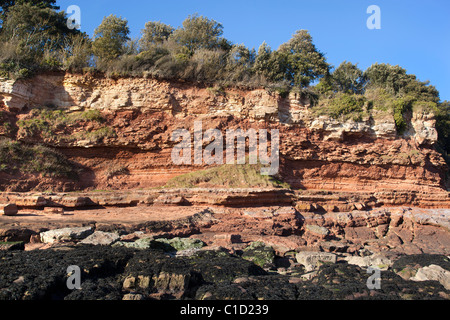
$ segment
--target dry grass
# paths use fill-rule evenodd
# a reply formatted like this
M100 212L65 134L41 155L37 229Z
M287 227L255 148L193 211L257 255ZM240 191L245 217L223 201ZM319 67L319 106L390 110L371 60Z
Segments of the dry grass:
M205 170L194 172L176 177L172 179L166 184L165 188L187 188L210 187L237 188L291 188L288 184L280 181L273 177L260 175L261 165L250 165L225 165Z

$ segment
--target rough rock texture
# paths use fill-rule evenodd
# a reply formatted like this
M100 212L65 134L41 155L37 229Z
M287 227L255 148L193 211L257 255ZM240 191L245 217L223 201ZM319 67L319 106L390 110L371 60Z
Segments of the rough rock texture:
M437 138L434 119L431 115L414 114L405 135L398 137L392 116L375 117L358 122L341 122L325 117L318 118L313 115L308 104L293 93L286 99L262 89L253 90L227 89L225 95L215 96L207 88L187 83L167 82L141 78L108 79L91 76L54 73L41 75L26 81L0 81L0 99L15 128L17 120L33 119L29 111L38 106L56 106L64 109L70 114L86 110L98 110L105 121L100 123L82 120L64 127L53 128L51 134L27 136L19 127L15 139L29 143L44 143L61 151L81 168L79 181L47 179L34 180L32 176L18 176L0 173L0 188L4 190L48 190L70 191L74 189L131 189L159 187L176 175L203 169L203 166L174 166L171 160L171 152L174 145L170 138L175 129L185 128L192 132L194 121L203 120L203 130L218 129L225 133L227 129L256 129L263 128L280 130L281 177L294 188L322 190L366 191L371 192L384 189L388 192L424 192L429 194L443 192L446 164L432 146ZM112 130L112 134L98 135L94 134L105 128ZM115 174L111 174L111 168L118 168Z
M449 291L437 281L431 280L420 282L404 279L392 271L384 271L381 278L382 284L380 289L370 290L367 285L370 280L366 269L344 263L324 264L308 279L290 275L271 274L256 265L237 256L221 251L202 251L187 257L172 257L158 250L137 251L133 249L90 246L74 247L66 246L47 250L39 250L17 253L0 251L0 300L170 300L174 299L199 300L321 300L381 300L390 299L399 300L450 299ZM81 272L81 290L69 290L66 285L68 277L67 266L79 265Z
M96 231L80 242L80 244L97 245L111 245L118 241L121 238L118 234L99 231Z
M320 267L320 264L329 263L333 264L336 263L337 259L336 255L331 253L313 252L301 252L296 255L297 262L303 265L308 272Z
M292 251L320 251L334 253L357 253L364 249L368 250L372 253L383 252L395 252L401 254L450 254L450 231L449 209L424 209L405 207L385 207L361 210L327 212L319 208L314 212L297 210L292 206L267 206L261 205L249 207L214 205L206 207L202 206L142 205L132 207L95 207L82 210L69 211L64 215L49 215L37 208L20 210L17 217L0 216L0 241L18 241L33 242L35 235L50 230L66 228L83 228L110 233L117 233L121 238L121 242L132 242L144 237L140 233L144 233L146 238L182 238L189 237L197 239L208 245L225 247L231 250L244 250L246 244L260 241L271 247L278 255L283 256ZM58 241L59 232L51 231L52 236L43 241ZM137 247L151 248L150 244L136 244Z
M208 208L160 205L70 211L66 216L42 214L39 210L20 211L18 217L0 217L1 226L0 239L8 241L24 239L26 252L15 251L15 255L0 254L0 299L98 299L121 300L172 299L290 299L449 299L448 283L450 236L448 229L448 209L380 208L369 211L335 212L299 212L293 206L243 207L212 206ZM82 268L82 290L69 291L65 285L68 273L63 269L76 264ZM368 266L382 269L382 286L380 290L368 290ZM43 243L37 243L33 240L40 231ZM103 245L94 247L85 243L92 240ZM99 242L106 235L109 244ZM68 225L73 228L56 229ZM51 230L40 230L45 226Z
M419 269L414 277L410 278L411 280L416 281L427 281L432 280L440 282L447 290L450 290L450 271L448 271L439 266L435 265L430 265L430 266Z
M5 205L0 204L0 215L11 216L16 216L18 212L18 208L16 204L3 204Z
M78 228L67 228L48 231L40 234L41 240L44 243L50 243L50 244L58 242L71 241L78 240L82 240L91 235L94 231L92 227L80 227Z
M0 81L0 120L9 122L10 126L0 126L0 135L29 144L44 144L64 154L77 170L79 179L46 177L30 173L0 171L0 202L18 207L15 216L0 216L0 240L6 251L0 251L0 299L102 299L117 300L184 299L449 299L448 284L450 245L450 195L444 185L446 164L433 145L437 140L434 117L426 114L412 114L406 132L399 137L391 115L378 114L358 122L340 122L327 117L315 117L307 102L292 94L285 98L265 90L226 89L224 95L215 95L207 88L197 85L140 78L107 79L92 76L54 73L23 81ZM278 129L280 133L280 171L277 178L291 185L292 189L270 188L251 188L235 189L204 183L193 189L161 189L171 177L204 169L208 166L175 166L170 159L175 142L170 140L174 130L184 128L193 131L194 122L200 120L204 129ZM69 124L58 125L45 118L46 132L27 130L19 120L34 121L36 116L31 110L41 106L58 107ZM69 265L80 265L82 272L82 290L69 291L65 285ZM381 290L367 289L368 266L383 269ZM95 117L101 117L101 122L87 118L85 110Z
M261 267L266 267L272 265L274 262L275 256L275 252L272 247L268 246L261 242L252 242L248 247L244 249L242 256L243 259L250 261Z

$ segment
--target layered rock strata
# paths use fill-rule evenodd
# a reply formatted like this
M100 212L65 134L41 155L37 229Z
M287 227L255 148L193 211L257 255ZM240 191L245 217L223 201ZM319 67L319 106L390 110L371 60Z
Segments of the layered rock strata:
M56 74L41 75L26 81L2 81L0 87L0 99L5 117L17 131L2 134L26 143L42 143L63 152L79 169L79 180L37 178L32 175L13 175L0 172L1 189L14 191L45 190L68 191L86 189L116 190L161 187L171 178L181 174L203 169L206 166L175 166L170 155L175 144L172 140L172 133L177 129L193 130L195 121L202 121L203 130L218 129L225 133L227 129L278 129L280 133L281 178L294 188L320 190L349 191L358 190L372 192L382 189L434 193L445 188L446 161L432 148L437 139L434 117L430 114L414 113L409 120L406 133L398 135L393 117L388 113L375 112L359 121L338 121L326 116L317 117L307 102L294 92L285 98L264 89L247 90L239 89L226 89L220 95L209 88L198 85L141 78L128 78L112 79L88 75ZM27 133L17 125L17 121L34 119L30 111L39 106L57 107L69 115L91 110L98 111L103 121L99 122L83 119L64 126L52 127L49 134ZM122 168L122 174L111 174L111 168Z

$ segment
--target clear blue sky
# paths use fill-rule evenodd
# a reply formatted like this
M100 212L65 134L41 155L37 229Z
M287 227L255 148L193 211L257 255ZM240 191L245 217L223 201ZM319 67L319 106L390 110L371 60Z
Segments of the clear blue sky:
M128 20L133 38L137 38L147 21L161 21L177 28L188 15L198 13L223 24L225 37L234 43L257 48L264 40L274 49L291 38L296 30L305 29L309 30L318 49L325 53L328 61L336 67L344 60L359 64L360 68L364 70L374 63L388 63L402 66L423 81L429 80L440 91L442 100L450 100L450 0L444 0L263 0L233 0L225 1L203 0L67 0L58 0L57 4L65 11L69 5L77 5L81 8L82 30L92 36L95 29L101 22L104 16L115 14ZM378 5L381 9L381 30L369 30L365 24L369 16L366 12L369 5Z

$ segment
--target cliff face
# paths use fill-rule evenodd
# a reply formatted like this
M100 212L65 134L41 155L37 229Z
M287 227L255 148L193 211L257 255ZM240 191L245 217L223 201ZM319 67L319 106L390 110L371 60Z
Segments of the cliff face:
M316 117L309 104L293 92L286 99L262 89L255 90L227 89L222 91L186 83L179 83L140 78L109 79L84 75L62 74L45 74L26 81L0 81L0 106L3 111L3 121L9 121L13 130L0 133L26 143L43 143L59 150L81 168L79 181L60 180L56 183L50 180L0 173L0 184L2 190L56 189L62 191L77 189L134 189L163 186L171 177L205 168L201 166L175 166L171 160L171 153L175 143L171 141L172 131L183 128L193 132L194 121L202 120L204 129L261 129L278 129L280 133L281 178L293 187L303 189L357 191L405 190L427 192L443 192L446 163L432 145L438 140L433 115L414 113L408 116L408 128L402 136L398 136L392 115L375 113L359 122L335 120L326 116ZM46 133L26 130L19 124L38 117L31 111L37 106L55 106L68 116L95 109L101 117L102 121L79 117L65 125L55 125ZM111 168L125 169L126 174L111 174Z

